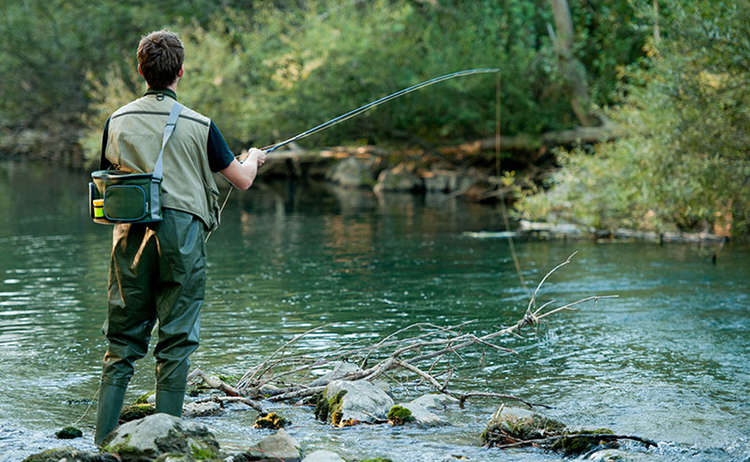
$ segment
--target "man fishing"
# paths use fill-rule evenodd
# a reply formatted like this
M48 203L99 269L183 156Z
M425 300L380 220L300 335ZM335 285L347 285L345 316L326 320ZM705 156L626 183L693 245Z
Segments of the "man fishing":
M159 324L157 344L153 352L156 362L156 411L181 417L190 354L198 347L200 312L204 300L206 263L204 233L216 227L219 221L218 190L211 172L219 172L237 188L245 190L251 186L267 154L254 147L237 160L212 120L184 106L163 154L163 177L161 185L162 221L148 224L138 223L114 225L108 282L108 311L104 329L108 344L104 359L98 403L95 442L98 446L117 425L127 386L134 372L134 362L147 354L151 332L157 320ZM151 172L158 156L167 117L177 100L177 86L184 73L184 46L173 32L162 30L147 35L141 39L137 51L138 71L146 80L148 88L144 96L118 109L106 121L102 143L102 169L113 168L137 172Z

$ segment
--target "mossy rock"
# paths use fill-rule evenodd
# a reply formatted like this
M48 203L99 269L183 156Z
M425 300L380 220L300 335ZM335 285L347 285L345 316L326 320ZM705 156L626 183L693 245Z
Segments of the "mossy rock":
M84 436L81 430L75 427L71 426L67 426L57 432L56 432L55 436L59 439L73 439L78 438Z
M152 404L133 404L124 407L121 412L118 423L121 424L142 418L156 413L155 406Z
M530 440L562 435L567 429L566 425L558 421L524 409L512 408L503 408L496 412L486 429L481 435L483 443L492 446L514 443L520 440Z
M291 422L275 413L271 412L263 416L258 417L254 423L254 427L257 428L279 429L284 427L290 424Z
M315 417L322 422L330 421L334 426L340 426L343 413L342 412L342 400L348 391L341 390L332 399L326 399L324 395L321 393L316 404Z
M416 419L412 416L412 412L407 408L401 406L395 405L389 411L387 415L388 420L391 424L396 425L403 425L410 422L412 422Z

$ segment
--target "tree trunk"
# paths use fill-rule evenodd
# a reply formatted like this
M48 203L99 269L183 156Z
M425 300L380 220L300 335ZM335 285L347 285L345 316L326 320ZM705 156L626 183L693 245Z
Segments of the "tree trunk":
M556 33L550 29L550 34L556 48L560 62L561 71L571 92L571 106L582 126L589 127L597 124L598 120L590 111L591 106L585 68L581 62L573 56L573 25L567 0L549 0L554 16Z

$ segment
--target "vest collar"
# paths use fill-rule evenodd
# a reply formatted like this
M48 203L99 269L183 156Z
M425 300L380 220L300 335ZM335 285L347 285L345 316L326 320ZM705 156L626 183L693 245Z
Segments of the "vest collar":
M153 89L149 88L146 92L144 96L153 95L157 95L157 98L163 99L165 95L170 97L176 101L177 100L177 96L175 92L169 89Z

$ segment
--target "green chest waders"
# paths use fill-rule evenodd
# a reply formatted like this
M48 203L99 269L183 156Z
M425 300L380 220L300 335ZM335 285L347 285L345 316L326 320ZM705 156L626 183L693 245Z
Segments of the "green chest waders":
M100 445L117 425L127 386L134 371L134 362L147 354L151 331L158 319L159 325L159 338L154 351L156 362L156 411L179 416L181 413L190 354L198 347L200 311L205 293L205 249L203 223L197 216L184 212L166 208L161 211L162 220L155 223L118 224L114 228L108 292L108 312L104 330L108 343L104 361L97 415L96 444Z

